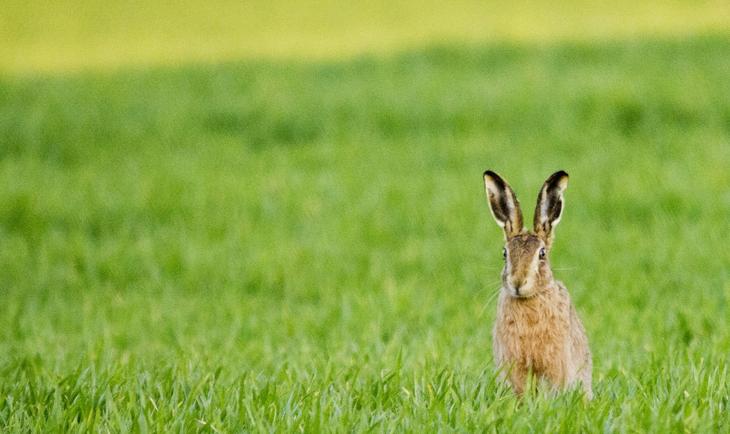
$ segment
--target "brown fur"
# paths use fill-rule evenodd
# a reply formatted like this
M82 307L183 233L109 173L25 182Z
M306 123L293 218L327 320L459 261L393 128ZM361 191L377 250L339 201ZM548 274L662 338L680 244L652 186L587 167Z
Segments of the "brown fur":
M503 371L516 393L522 394L526 383L527 375L531 373L546 380L557 390L573 386L580 382L587 396L592 398L592 360L585 331L572 304L566 289L560 282L554 281L540 292L530 298L516 298L508 295L503 291L499 296L497 317L493 332L493 346L495 362Z
M538 198L534 232L527 232L523 229L508 232L509 226L497 221L505 230L505 265L502 275L503 283L498 302L496 323L493 332L493 346L495 362L516 393L523 394L530 373L552 385L553 389L560 390L580 384L587 397L592 398L592 361L585 330L573 306L566 288L562 283L554 279L547 254L551 246L555 227L560 219L563 206L562 192L567 185L567 173L557 172L545 182ZM501 187L500 182L488 182L487 177L499 177L493 172L486 172L485 179L490 206L500 206L500 201L491 199L500 196L500 191L489 191ZM495 217L518 212L518 205L512 209L491 210ZM539 208L546 210L541 219ZM507 184L500 179L501 183L508 189ZM541 197L550 202L542 203Z

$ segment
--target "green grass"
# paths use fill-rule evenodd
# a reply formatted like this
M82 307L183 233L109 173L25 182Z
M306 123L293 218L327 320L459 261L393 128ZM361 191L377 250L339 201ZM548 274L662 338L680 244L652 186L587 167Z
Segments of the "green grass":
M718 36L585 44L440 46L391 56L324 62L248 62L182 68L8 78L0 80L0 430L4 432L206 431L569 432L719 432L729 430L730 254L727 243L730 192L730 37ZM573 393L517 399L494 379L490 337L501 264L501 234L489 215L480 178L485 167L495 169L510 181L529 214L540 184L554 169L566 169L572 176L553 256L557 276L567 284L587 329L594 356L595 400L587 404Z

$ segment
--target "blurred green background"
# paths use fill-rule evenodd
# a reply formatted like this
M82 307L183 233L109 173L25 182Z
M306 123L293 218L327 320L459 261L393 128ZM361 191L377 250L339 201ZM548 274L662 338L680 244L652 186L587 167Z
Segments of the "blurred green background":
M730 330L728 315L730 250L726 248L730 205L730 5L726 2L468 2L380 2L363 4L327 2L25 2L9 0L0 16L0 428L6 432L133 431L265 431L722 432L728 427ZM481 175L486 167L498 171L513 185L528 217L542 181L555 170L566 169L572 178L552 257L556 276L567 284L586 327L594 356L595 400L587 404L575 393L517 399L494 378L490 339L501 266L502 235L486 208Z

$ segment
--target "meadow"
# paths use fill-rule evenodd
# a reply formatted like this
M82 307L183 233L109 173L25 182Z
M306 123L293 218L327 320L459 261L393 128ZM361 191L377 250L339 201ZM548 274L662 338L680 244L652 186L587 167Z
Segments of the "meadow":
M67 72L0 75L0 426L2 432L725 432L730 430L730 250L727 245L730 195L730 35L712 32L694 36L623 38L602 41L438 43L387 54L361 54L339 59L265 59ZM594 400L586 403L578 393L540 394L520 400L496 380L491 352L491 330L501 267L502 234L489 215L480 174L490 167L510 181L529 216L542 180L562 168L572 175L551 261L558 277L567 285L588 332L594 358Z

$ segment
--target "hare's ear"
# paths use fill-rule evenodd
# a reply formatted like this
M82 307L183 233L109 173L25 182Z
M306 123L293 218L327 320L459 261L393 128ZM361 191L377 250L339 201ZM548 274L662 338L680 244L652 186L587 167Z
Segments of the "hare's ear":
M555 226L559 223L564 207L564 198L563 193L567 186L569 177L567 173L561 170L553 174L546 180L539 193L535 210L534 219L534 231L545 243L549 249L553 239Z
M505 239L523 232L523 219L519 203L513 191L507 183L497 174L489 170L484 172L484 178L486 193L491 212L498 225L504 229Z

